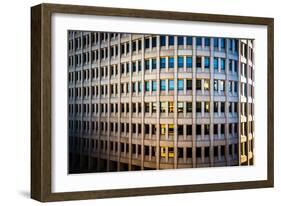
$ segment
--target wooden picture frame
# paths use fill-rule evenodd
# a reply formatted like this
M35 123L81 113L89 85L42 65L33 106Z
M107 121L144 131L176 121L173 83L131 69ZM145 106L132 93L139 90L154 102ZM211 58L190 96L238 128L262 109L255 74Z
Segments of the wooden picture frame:
M236 16L209 14L162 11L98 7L69 5L49 4L41 4L31 8L31 198L44 202L103 198L133 196L197 192L227 190L260 188L273 187L274 181L274 78L274 20L271 18ZM51 180L52 176L51 167L51 123L52 119L51 110L51 52L51 16L55 13L60 13L84 15L91 15L121 17L149 18L167 20L176 20L200 22L210 22L239 24L262 25L267 26L267 78L268 82L267 93L267 143L267 179L259 181L249 181L225 183L206 184L184 185L178 186L174 185L157 187L126 189L118 189L87 191L71 192L53 193L51 189Z

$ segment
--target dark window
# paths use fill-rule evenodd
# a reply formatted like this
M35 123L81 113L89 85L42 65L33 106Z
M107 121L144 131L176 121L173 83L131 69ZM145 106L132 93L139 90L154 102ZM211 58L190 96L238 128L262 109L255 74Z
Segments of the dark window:
M196 80L196 90L201 90L201 80Z
M161 59L160 57L160 68L166 68L166 58L162 57Z
M201 68L202 62L202 58L200 57L196 57L196 66L197 68Z
M145 49L150 48L150 38L146 38L148 39L145 39Z
M196 102L196 111L197 113L201 113L202 109L201 111L201 102Z
M156 37L152 37L152 46L153 48L156 47L157 42Z
M186 41L187 39L187 45L192 46L193 39L192 38L192 37L187 37Z
M200 147L196 147L196 157L201 158L201 148Z
M174 68L174 57L169 57L168 60L168 67L170 68Z
M192 113L192 102L187 102L187 107L186 110L187 108L187 113Z
M187 58L186 56L186 67L188 68L192 68L192 57L188 56Z
M183 68L183 63L184 59L183 56L178 56L178 60L177 65L178 63L178 68Z
M210 45L210 38L206 37L204 39L204 43L206 47L209 47Z
M169 36L168 38L169 46L175 45L174 44L174 36Z
M165 46L166 44L166 36L160 36L160 46Z
M183 39L183 37L182 36L178 36L178 45L183 45L184 44Z
M200 37L196 37L196 46L202 46L202 38Z
M187 134L188 135L192 135L192 125L187 125L187 132L186 130Z
M189 90L192 90L192 80L189 80L188 78L187 83L186 87L188 87L185 89Z
M196 135L201 135L201 125L196 125Z

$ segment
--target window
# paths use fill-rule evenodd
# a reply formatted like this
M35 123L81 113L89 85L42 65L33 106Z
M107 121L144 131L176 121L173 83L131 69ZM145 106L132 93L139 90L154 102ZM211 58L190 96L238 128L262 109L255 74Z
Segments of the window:
M225 71L225 59L221 58L221 70L224 71Z
M225 111L225 103L223 102L221 102L221 113L224 113Z
M156 113L157 105L157 103L156 102L152 102L152 113Z
M187 58L186 56L186 67L188 68L192 68L192 57L188 56Z
M178 56L178 63L177 61L178 66L177 64L178 68L183 68L183 63L184 59L183 61L183 56Z
M214 113L218 113L218 102L214 102Z
M210 85L209 80L205 79L204 82L204 91L209 91Z
M166 44L166 36L160 36L160 46L165 46Z
M196 102L196 113L201 113L202 109L201 111L201 102Z
M178 88L178 91L182 91L183 89L183 79L178 79L178 86L177 84Z
M196 46L202 46L202 38L200 37L196 37Z
M218 80L214 80L214 91L218 92Z
M196 135L201 135L201 125L196 125ZM197 149L198 149L198 148L197 147Z
M221 124L221 134L225 134L225 125L223 124Z
M165 124L161 124L160 127L161 128L160 133L161 135L165 135L166 133L166 125Z
M192 125L187 125L187 132L186 130L187 134L188 135L192 135Z
M168 127L168 134L170 135L174 135L174 125L173 124L169 124Z
M214 38L214 47L218 49L218 38Z
M210 102L204 102L204 111L205 113L209 113L210 111Z
M201 68L202 62L202 58L200 57L196 57L196 66L197 68Z
M173 113L174 111L174 102L168 102L168 111L169 113Z
M153 48L156 47L157 42L156 37L152 37L152 46Z
M178 36L178 45L183 45L184 41L183 43L183 37L182 36Z
M161 57L160 60L160 66L161 70L162 68L166 68L166 58L165 57Z
M146 38L148 39L145 39L145 49L151 48L150 47L150 38Z
M160 80L160 89L161 91L165 91L166 89L166 80Z
M219 83L220 91L223 92L225 91L225 82L222 80L221 79Z
M205 47L209 47L210 45L210 38L206 37L205 36L204 41Z
M169 91L174 90L174 80L169 80Z
M156 59L152 59L152 68L153 70L156 69L157 66Z
M209 69L210 67L210 57L205 57L204 60L204 67L205 69Z
M169 36L168 38L169 46L175 45L174 44L174 36Z
M188 37L186 38L187 44L188 46L192 46L193 42L192 44L193 40L192 37Z
M183 102L178 102L177 105L177 113L183 113Z
M168 67L170 68L174 68L174 57L169 57L168 60Z
M214 61L213 65L214 63L213 67L214 65L214 70L218 70L218 58L216 57L214 57Z
M152 91L156 91L157 90L157 86L156 81L152 81Z
M204 133L205 135L209 135L210 133L210 125L204 125Z
M196 80L196 90L201 90L201 80Z
M167 104L166 102L160 102L160 111L161 113L165 113L166 112Z
M186 85L187 89L186 87L187 90L192 90L192 80L188 79L187 80L187 87Z
M141 82L138 82L138 92L141 92L142 91L142 87Z
M192 102L188 102L187 101L186 106L187 113L192 113Z
M150 69L150 63L149 59L146 59L145 62L145 69L148 70Z
M145 103L145 112L148 113L150 112L150 108L148 107L150 107L149 104L150 103Z
M221 48L224 49L225 49L225 43L226 41L223 37L221 40Z
M148 92L150 91L150 86L148 81L146 81L145 84L145 91Z
M218 124L214 124L214 135L218 135Z

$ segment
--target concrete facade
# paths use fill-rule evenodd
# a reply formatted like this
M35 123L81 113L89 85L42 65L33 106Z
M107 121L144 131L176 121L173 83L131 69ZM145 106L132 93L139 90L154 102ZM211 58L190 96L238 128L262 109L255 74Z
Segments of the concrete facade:
M68 35L69 42L68 49L68 110L69 120L68 125L69 131L69 172L94 172L181 168L249 165L253 165L254 114L254 40L181 36L145 35L97 32L84 32L70 31Z

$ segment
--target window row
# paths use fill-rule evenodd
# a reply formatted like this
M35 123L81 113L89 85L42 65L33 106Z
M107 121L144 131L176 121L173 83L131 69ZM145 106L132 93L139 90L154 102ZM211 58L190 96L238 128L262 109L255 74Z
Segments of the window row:
M211 40L212 38L208 37L202 37L180 36L174 36L170 35L170 36L161 35L159 36L145 36L143 43L142 38L132 40L131 44L127 42L121 44L121 50L123 53L127 53L131 51L133 52L138 50L145 49L150 49L155 48L159 45L160 47L173 46L177 45L180 46L186 45L191 47L194 43L196 47L203 47L207 48L211 46ZM69 50L79 49L86 48L90 47L91 44L96 45L108 40L113 40L118 37L118 33L91 33L69 40ZM229 51L236 52L238 51L238 40L234 39L217 38L213 38L213 43L215 50L225 50L228 44Z
M91 149L96 152L106 153L106 152L110 151L114 153L118 153L118 142L113 141L101 140L93 140L82 138L73 137L70 142L75 148L80 149L81 146L84 149L90 149L90 145L89 143L91 140ZM142 155L142 151L145 156L157 157L157 151L155 146L144 145L142 150L142 145L138 144L131 144L120 142L120 151L121 155L125 154L129 154L129 147L131 146L132 159ZM226 150L227 146L225 145L217 145L213 146L213 157L217 160L222 157L231 156L235 159L238 153L238 144L228 144L228 150ZM174 147L164 147L160 146L158 156L161 158L174 158L175 154L175 150ZM191 158L192 160L193 154L192 147L177 147L177 158ZM211 155L211 148L207 146L203 147L196 147L194 155L198 158L209 158Z
M171 114L177 112L178 114L189 113L193 113L193 107L192 102L184 102L178 101L176 105L172 102L160 102L158 108L160 114ZM142 103L120 103L120 113L131 113L136 114L144 112L150 114L157 113L157 102L144 102L144 106L142 108ZM230 113L237 113L238 109L238 102L228 102L227 108L225 102L221 102L215 101L213 104L213 111L216 116L216 113L224 113L227 111ZM105 104L91 104L93 114L119 113L118 108L118 103L112 103L108 104L104 103ZM83 108L83 114L90 115L90 104L69 104L69 113L72 115L76 114L81 116ZM210 102L206 101L204 102L196 102L195 107L195 113L210 113ZM244 114L245 109L242 105L242 114Z

